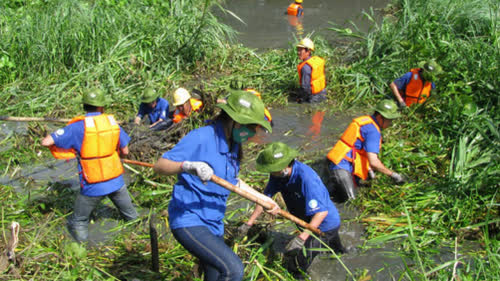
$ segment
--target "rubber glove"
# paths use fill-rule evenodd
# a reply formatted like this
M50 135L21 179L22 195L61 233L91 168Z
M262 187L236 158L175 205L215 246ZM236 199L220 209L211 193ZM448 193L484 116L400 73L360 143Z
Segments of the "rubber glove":
M403 101L401 101L397 104L399 104L399 108L402 109L406 108L407 106L405 102Z
M305 241L300 238L300 237L297 236L288 242L288 243L285 248L287 253L288 252L289 252L302 249L302 248L304 245Z
M396 184L402 184L406 182L406 181L403 176L395 172L393 172L390 177L391 177Z
M241 238L242 237L246 236L248 232L251 227L251 226L245 223L243 224L242 225L238 227L238 234Z
M206 163L205 162L195 161L184 161L181 166L183 171L190 174L198 176L203 182L205 182L209 181L214 173L213 169Z

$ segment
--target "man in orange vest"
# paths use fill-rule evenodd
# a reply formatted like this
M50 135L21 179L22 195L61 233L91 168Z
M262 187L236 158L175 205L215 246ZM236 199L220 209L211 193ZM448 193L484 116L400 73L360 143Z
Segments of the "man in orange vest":
M390 87L394 95L398 102L400 108L404 108L416 103L424 103L430 96L431 90L435 88L435 84L431 81L435 81L436 77L442 70L440 66L435 61L432 60L425 62L422 68L414 68L390 84Z
M287 9L285 13L286 14L290 16L301 17L303 14L303 8L302 4L303 0L295 0L295 2L290 4Z
M173 114L173 122L178 123L192 114L192 112L199 112L203 106L203 102L198 99L192 98L190 94L186 89L182 88L178 88L174 93L174 102L173 104L176 108Z
M382 100L376 105L374 115L367 115L356 118L353 121L344 132L340 139L330 151L327 156L330 162L329 164L330 176L335 186L330 186L330 193L337 201L345 201L345 199L355 199L354 186L361 179L365 180L369 177L374 178L373 171L377 171L389 176L398 184L404 183L405 179L399 174L389 169L379 160L378 155L381 148L381 130L390 126L393 119L400 117L397 106L393 100Z
M78 167L81 189L75 200L73 213L68 219L68 229L76 241L81 242L88 240L88 226L90 214L105 196L109 197L125 219L130 220L136 219L138 215L133 205L122 175L123 168L118 154L127 155L129 151L128 146L130 138L120 127L112 115L104 114L104 107L107 102L104 93L98 89L91 89L83 94L83 108L87 112L85 116L78 116L71 120L66 127L60 129L44 138L41 143L44 147L49 147L55 158L62 159L78 158Z
M303 38L297 45L297 55L302 62L297 66L300 86L298 101L300 102L304 101L314 103L320 102L326 99L326 81L324 68L325 66L325 60L317 56L311 56L311 52L315 50L313 41L308 38Z

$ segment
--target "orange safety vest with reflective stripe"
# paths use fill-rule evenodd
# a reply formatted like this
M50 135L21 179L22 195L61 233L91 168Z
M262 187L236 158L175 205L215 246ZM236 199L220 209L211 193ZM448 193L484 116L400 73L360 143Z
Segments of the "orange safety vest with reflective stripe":
M298 65L299 83L301 83L301 70L304 65L307 64L312 68L311 76L311 90L312 94L316 94L322 91L326 86L326 81L324 69L325 64L325 60L317 56L312 56L312 57Z
M261 96L261 95L257 90L250 88L244 90L248 92L249 92L255 95L256 96L260 99L262 99ZM267 108L264 108L265 117L268 119L266 120L270 122L272 121L272 117L270 113Z
M71 120L68 125L76 122L82 120L84 121L84 137L80 152L79 159L82 169L84 179L89 183L96 183L106 181L120 176L123 172L123 168L117 151L120 134L120 128L113 116L105 114L94 116L78 116ZM77 157L75 149L61 149L54 145L49 148L56 159L71 159Z
M352 163L353 167L353 174L364 180L368 177L368 171L370 167L365 149L357 150L354 145L357 140L364 141L364 139L361 135L360 128L365 125L373 124L380 133L380 128L370 116L366 115L353 119L353 121L344 132L340 139L330 151L327 155L327 158L337 165L344 159ZM352 150L352 158L347 156L348 152ZM381 140L378 146L381 147Z
M201 100L190 98L189 101L191 105L192 111L192 112L197 111L203 106L203 104ZM173 115L173 121L174 123L178 123L183 120L183 119L189 117L186 115L177 109L176 109Z
M407 85L404 94L404 100L407 106L409 106L415 103L423 103L429 96L430 98L430 94L432 87L432 82L427 81L426 80L424 84L420 74L420 68L416 68L409 70L413 73L409 83Z
M293 3L289 5L287 9L287 13L288 15L297 16L299 8L302 9L303 9L302 5L301 4Z

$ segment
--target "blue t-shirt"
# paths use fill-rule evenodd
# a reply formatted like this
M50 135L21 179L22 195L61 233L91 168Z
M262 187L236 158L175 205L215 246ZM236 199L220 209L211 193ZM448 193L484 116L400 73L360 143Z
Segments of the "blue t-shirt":
M224 235L224 227L223 220L226 208L226 202L230 191L210 181L205 184L196 176L183 172L178 175L178 181L174 186L171 201L168 208L170 225L171 229L198 226L206 226L215 235L220 236ZM187 134L173 149L163 154L163 158L178 162L185 161L200 161L205 162L211 166L215 175L231 183L236 185L240 164L238 158L239 145L235 144L230 148L225 136L221 121L214 124L196 129Z
M394 82L396 85L399 91L405 91L407 86L411 80L413 75L412 72L407 72L402 76L396 79ZM433 81L431 87L433 89L435 89L435 85Z
M51 134L56 146L60 148L67 149L73 148L79 156L84 136L84 121L82 120L71 124ZM125 185L124 180L122 175L110 180L93 184L87 183L82 174L82 170L79 160L78 163L78 168L81 187L82 187L80 193L86 196L103 196L118 190ZM127 146L130 140L130 138L124 130L120 127L119 147L123 148ZM88 113L84 116L96 116L102 114L98 112L94 112Z
M364 139L364 142L358 139L355 143L354 147L358 150L364 149L366 152L370 152L378 154L380 147L381 134L373 124L368 124L361 127L360 130L361 135ZM347 159L342 159L340 163L336 165L331 161L329 165L330 170L339 169L343 169L348 171L352 174L353 167L351 162L346 160ZM378 126L379 125L375 117L376 116L370 116ZM347 153L347 157L352 158L352 150Z
M160 97L160 98L157 99L157 103L154 109L148 106L148 104L142 103L140 104L139 111L137 115L138 117L143 118L147 113L151 123L155 123L156 122L160 119L164 120L168 120L169 105L168 101Z
M309 222L316 213L321 212L328 211L327 215L318 228L323 232L338 228L340 225L340 216L335 206L331 200L328 192L325 186L315 171L307 165L295 160L292 169L292 173L290 178L282 178L271 176L265 189L264 194L270 197L274 196L277 192L281 192L283 198L290 213L303 220Z

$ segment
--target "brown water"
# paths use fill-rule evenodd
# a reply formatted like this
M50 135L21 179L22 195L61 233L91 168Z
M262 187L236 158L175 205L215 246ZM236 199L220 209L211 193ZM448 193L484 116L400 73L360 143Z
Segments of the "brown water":
M284 14L289 4L294 1L274 0L233 0L225 2L224 7L239 17L244 23L228 13L224 14L217 7L214 11L221 21L231 26L239 32L238 39L243 45L254 48L287 48L290 42L295 42L294 37L300 37L313 33L320 33L330 40L334 36L334 32L326 30L334 24L338 27L352 27L350 20L361 30L366 31L370 28L370 21L362 16L363 11L370 13L371 7L375 10L383 8L388 4L388 0L307 0L302 4L304 8L304 15L302 21L298 22L293 18Z

